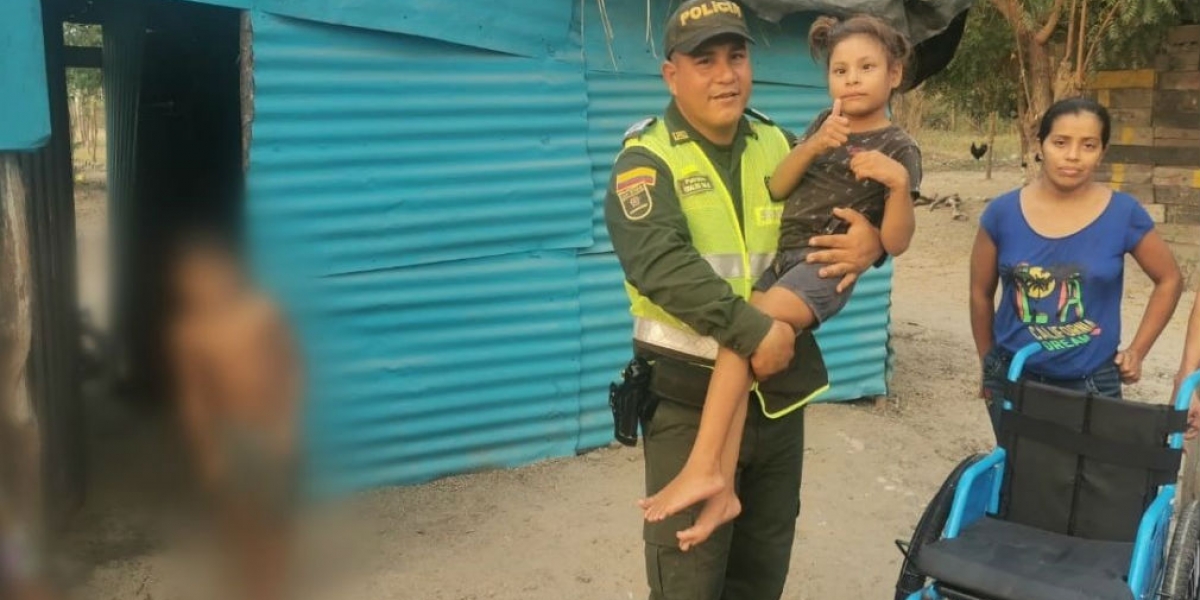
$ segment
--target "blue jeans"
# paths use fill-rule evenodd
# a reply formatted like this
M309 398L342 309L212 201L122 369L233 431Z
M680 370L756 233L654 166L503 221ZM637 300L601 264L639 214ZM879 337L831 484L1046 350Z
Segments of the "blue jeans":
M1122 387L1119 370L1111 360L1085 377L1065 379L1051 378L1026 369L1022 375L1029 380L1076 391L1086 392L1112 398L1122 398ZM994 433L998 436L1000 416L1003 404L998 400L1003 397L1007 379L1008 370L1014 354L994 346L985 357L983 363L983 386L989 396L986 402Z

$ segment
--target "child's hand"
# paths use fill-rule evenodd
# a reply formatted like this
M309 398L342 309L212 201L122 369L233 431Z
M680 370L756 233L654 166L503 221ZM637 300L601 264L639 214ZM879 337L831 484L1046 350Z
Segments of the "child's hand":
M831 112L816 132L806 142L813 150L814 154L821 154L839 147L846 143L850 132L848 119L841 114L841 99L836 99L833 104Z
M892 158L876 150L855 152L850 160L850 167L859 181L870 179L876 181L892 190L899 191L906 191L909 186L908 173L904 166Z

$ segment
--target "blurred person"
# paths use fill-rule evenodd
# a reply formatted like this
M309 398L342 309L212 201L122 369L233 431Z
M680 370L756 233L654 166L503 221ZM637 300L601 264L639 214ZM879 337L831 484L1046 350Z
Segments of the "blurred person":
M169 344L182 424L203 492L214 504L222 546L241 597L257 600L274 600L285 597L300 462L297 438L297 414L303 386L301 363L290 330L279 308L249 280L233 243L211 232L193 232L185 237L170 260L169 282L172 302L169 324Z

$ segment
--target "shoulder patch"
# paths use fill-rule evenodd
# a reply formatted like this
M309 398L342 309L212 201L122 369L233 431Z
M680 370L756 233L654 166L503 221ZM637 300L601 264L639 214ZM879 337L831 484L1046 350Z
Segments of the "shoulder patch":
M634 221L644 219L653 211L653 197L650 190L655 186L657 177L655 169L648 167L635 167L616 175L614 183L614 190L618 197L622 209L627 219Z
M755 109L750 107L745 107L744 113L768 125L775 125L774 121L764 113Z
M639 137L643 132L657 121L657 117L649 117L635 123L624 132L624 141L626 141Z

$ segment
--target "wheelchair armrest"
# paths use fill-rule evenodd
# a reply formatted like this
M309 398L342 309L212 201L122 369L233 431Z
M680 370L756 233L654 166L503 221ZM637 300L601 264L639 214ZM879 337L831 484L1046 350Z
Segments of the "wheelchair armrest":
M1153 578L1158 571L1163 557L1167 534L1169 528L1175 491L1175 485L1165 485L1142 517L1137 534L1131 561L1128 580L1130 588L1137 598L1145 597L1144 593L1148 591L1148 586L1154 585Z
M998 508L999 494L1003 479L1003 470L1007 454L1003 448L996 448L993 452L965 470L960 478L955 491L955 495L944 532L944 537L948 539L957 537L963 528L974 522L989 512L995 513Z

